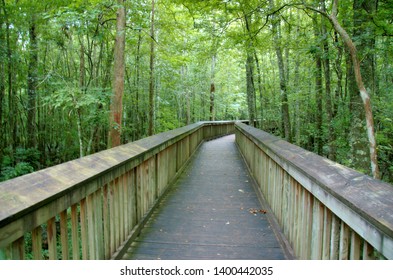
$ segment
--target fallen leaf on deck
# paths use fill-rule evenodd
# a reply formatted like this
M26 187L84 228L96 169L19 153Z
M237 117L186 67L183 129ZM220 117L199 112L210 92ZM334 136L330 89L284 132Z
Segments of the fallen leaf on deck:
M249 213L254 214L260 213L262 214L266 214L267 212L266 210L262 209L251 208L247 211L249 211Z

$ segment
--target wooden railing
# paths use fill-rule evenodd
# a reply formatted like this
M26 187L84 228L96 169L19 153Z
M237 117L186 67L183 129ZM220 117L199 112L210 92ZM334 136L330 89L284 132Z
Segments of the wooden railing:
M236 141L258 186L258 190L270 206L284 234L288 240L296 256L301 259L393 259L393 186L371 178L341 165L300 148L260 130L238 123L236 127Z
M234 132L234 122L200 122L91 155L11 180L0 183L0 259L103 259L120 258L128 245L138 233L159 200L184 167L192 155L203 140Z

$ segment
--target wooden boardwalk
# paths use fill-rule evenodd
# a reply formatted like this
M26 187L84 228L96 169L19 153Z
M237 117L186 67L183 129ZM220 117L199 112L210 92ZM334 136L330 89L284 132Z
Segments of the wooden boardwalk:
M255 193L252 180L235 143L234 134L203 143L188 166L154 212L137 239L131 245L122 259L184 259L188 260L203 259L284 259L292 258L281 236L267 207L262 204Z

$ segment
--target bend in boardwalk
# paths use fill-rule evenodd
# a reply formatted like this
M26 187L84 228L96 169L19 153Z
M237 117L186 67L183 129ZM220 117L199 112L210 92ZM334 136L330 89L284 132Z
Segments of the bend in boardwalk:
M204 143L191 161L189 165L157 208L137 239L131 245L123 259L284 259L288 258L283 247L272 226L253 188L253 182L234 141L234 135L230 135Z

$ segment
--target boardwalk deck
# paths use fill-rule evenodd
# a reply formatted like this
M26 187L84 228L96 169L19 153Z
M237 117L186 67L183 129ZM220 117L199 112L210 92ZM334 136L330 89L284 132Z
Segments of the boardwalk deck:
M253 182L234 141L234 134L204 143L183 173L155 211L137 239L131 245L122 259L268 259L281 259L292 258L286 252L284 244L272 225L269 213L265 214L258 211L267 209L260 202L253 188Z

